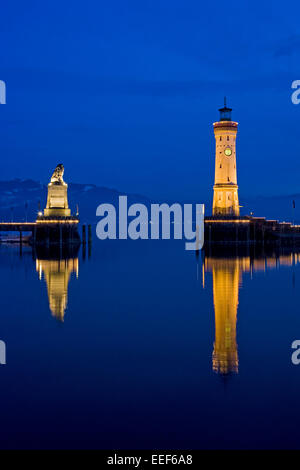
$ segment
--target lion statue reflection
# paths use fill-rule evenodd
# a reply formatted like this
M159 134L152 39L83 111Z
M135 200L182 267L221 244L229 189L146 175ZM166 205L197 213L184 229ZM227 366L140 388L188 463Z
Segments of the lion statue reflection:
M60 184L65 182L63 180L64 168L63 164L58 164L55 169L51 178L50 182L53 183Z

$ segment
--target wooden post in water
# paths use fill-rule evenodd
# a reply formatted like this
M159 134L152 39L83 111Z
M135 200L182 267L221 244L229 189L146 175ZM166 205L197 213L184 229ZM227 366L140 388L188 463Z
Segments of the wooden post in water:
M50 232L49 227L48 225L46 230L47 230L46 245L48 249L50 245Z
M20 257L22 257L22 230L20 230Z
M293 239L293 250L295 247L295 231L293 227L292 231ZM294 257L294 253L293 251L293 255Z
M88 226L88 258L91 258L91 254L92 240L92 227L90 223Z
M62 245L62 224L59 224L59 244L61 248Z
M91 244L92 242L92 227L90 223L88 226L88 243Z
M86 226L84 223L82 226L82 244L85 245L86 243Z
M59 224L59 242L60 256L60 260L62 257L62 224Z

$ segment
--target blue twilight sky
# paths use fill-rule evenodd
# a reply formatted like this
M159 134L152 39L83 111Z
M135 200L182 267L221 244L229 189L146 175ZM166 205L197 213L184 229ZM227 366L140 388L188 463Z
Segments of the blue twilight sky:
M204 200L211 193L214 165L214 142L212 122L218 119L218 110L226 94L228 104L234 108L233 119L239 122L237 146L238 182L242 196L300 193L300 107L291 103L291 82L300 78L300 51L299 2L265 1L217 1L212 2L167 0L51 1L12 1L1 3L0 47L0 78L7 83L7 105L0 105L0 125L1 179L32 177L46 183L56 163L63 162L66 168L65 177L67 182L93 183L159 198Z

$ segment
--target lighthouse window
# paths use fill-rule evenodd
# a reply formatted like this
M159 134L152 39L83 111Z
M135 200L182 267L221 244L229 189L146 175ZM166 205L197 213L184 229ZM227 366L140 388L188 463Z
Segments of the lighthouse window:
M229 183L230 180L230 179L231 178L227 177Z
M220 135L220 141L222 141L222 137Z
M227 141L229 141L229 136L227 136Z
M220 164L220 168L222 168L222 164Z

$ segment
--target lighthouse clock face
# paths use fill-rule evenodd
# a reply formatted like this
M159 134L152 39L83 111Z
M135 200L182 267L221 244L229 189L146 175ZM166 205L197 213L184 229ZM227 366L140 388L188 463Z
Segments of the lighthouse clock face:
M227 147L224 151L225 155L227 156L231 156L232 152L231 148L229 147Z

